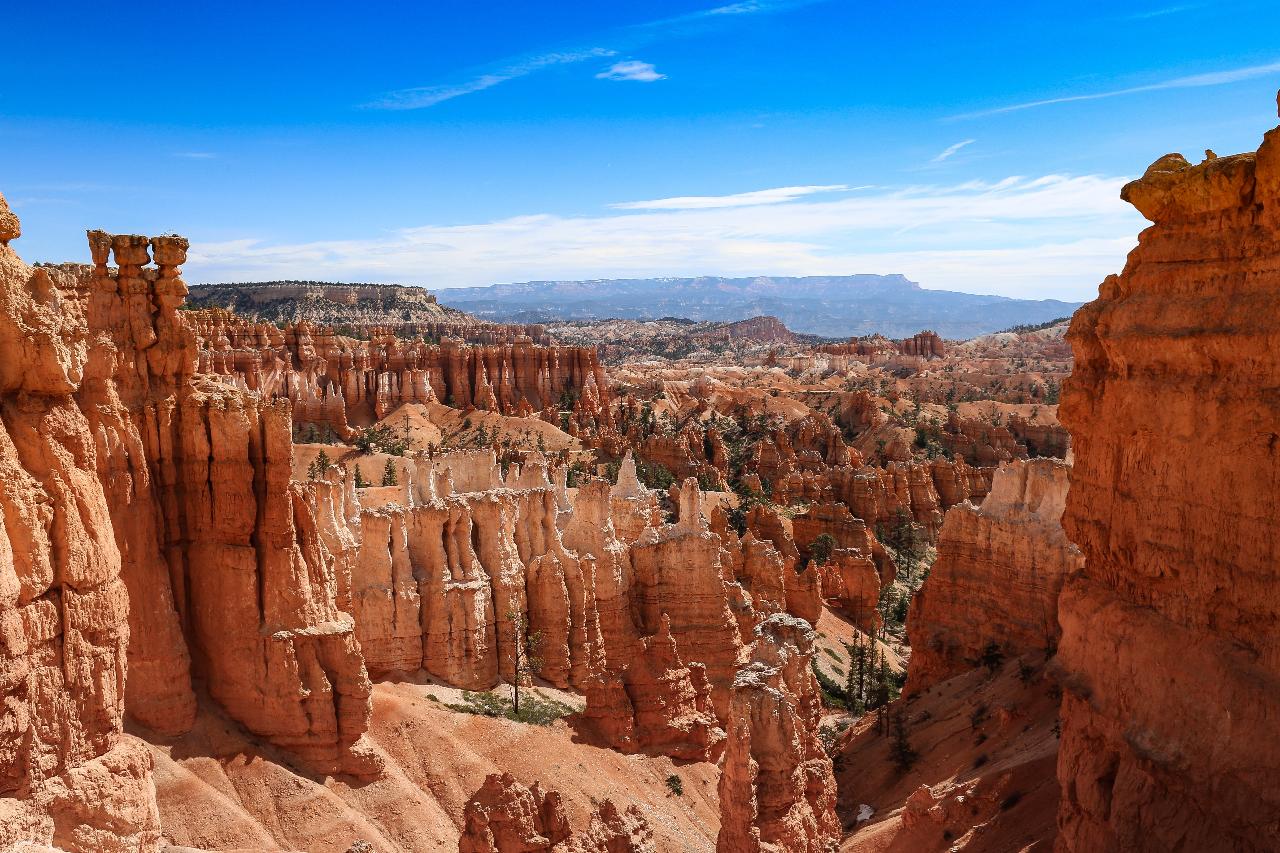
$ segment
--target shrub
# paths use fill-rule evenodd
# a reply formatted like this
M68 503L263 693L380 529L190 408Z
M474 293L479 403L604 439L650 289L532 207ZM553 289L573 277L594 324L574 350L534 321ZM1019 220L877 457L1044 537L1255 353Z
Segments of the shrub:
M980 663L989 670L993 672L1001 667L1004 659L1004 655L998 644L994 640L990 640L984 647L980 657Z
M364 453L372 453L380 451L395 456L402 456L407 451L409 443L405 436L397 437L385 423L363 429L354 440L354 444Z
M677 774L670 774L665 781L666 787L676 796L682 796L684 791L682 780Z

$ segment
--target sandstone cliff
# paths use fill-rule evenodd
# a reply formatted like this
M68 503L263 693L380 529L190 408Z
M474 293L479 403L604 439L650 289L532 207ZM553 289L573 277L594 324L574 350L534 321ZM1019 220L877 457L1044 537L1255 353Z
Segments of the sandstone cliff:
M1063 393L1062 421L1073 433L1075 467L1063 525L1085 555L1084 573L1062 590L1059 658L1066 688L1058 775L1062 784L1060 849L1069 851L1170 850L1275 850L1280 844L1280 741L1273 736L1280 713L1280 597L1278 584L1277 503L1280 348L1276 339L1280 246L1280 130L1271 130L1257 152L1190 163L1175 153L1159 159L1122 193L1151 222L1120 274L1102 282L1099 298L1076 313L1069 334L1077 366Z
M6 497L1 498L11 560L0 615L6 630L0 667L7 697L0 768L1 808L29 814L38 826L23 837L49 837L69 850L153 849L159 836L149 777L151 758L121 734L125 714L160 733L176 736L192 725L195 679L234 719L321 772L376 773L376 765L358 743L368 722L368 685L350 618L337 608L333 558L316 535L313 505L290 479L289 410L264 404L231 386L195 378L196 342L175 311L187 290L179 276L186 240L89 233L93 266L26 267L6 244L0 247L0 337L9 353L0 386L5 422Z

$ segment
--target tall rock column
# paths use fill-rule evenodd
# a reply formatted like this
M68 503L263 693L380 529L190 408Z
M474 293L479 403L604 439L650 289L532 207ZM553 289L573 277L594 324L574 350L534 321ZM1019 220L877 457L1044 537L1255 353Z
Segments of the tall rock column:
M717 841L717 853L760 853L767 850L794 853L826 853L836 847L842 830L834 809L836 791L831 762L816 736L822 711L818 685L810 667L817 633L803 620L781 613L768 616L757 628L750 662L739 671L734 681L728 735L719 787L721 826Z
M1072 433L1076 462L1063 525L1085 555L1084 572L1061 592L1059 661L1064 672L1063 727L1058 772L1062 788L1058 846L1061 851L1280 850L1280 535L1280 219L1280 133L1279 129L1270 132L1258 152L1190 164L1179 155L1165 155L1121 194L1154 224L1143 232L1121 275L1105 279L1098 299L1078 311L1069 330L1076 366L1063 395L1061 417Z
M84 307L88 277L86 267L31 268L7 244L20 235L18 221L0 196L0 379L0 635L0 849L24 840L51 843L66 851L156 851L161 839L149 755L141 743L123 734L130 601L121 573L122 562L99 472L102 465L90 424L74 398L86 380L87 343Z

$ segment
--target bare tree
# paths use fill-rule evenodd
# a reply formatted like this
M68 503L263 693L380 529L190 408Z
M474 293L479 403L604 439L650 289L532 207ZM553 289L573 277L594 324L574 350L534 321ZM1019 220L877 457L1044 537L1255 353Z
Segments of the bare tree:
M507 620L511 628L514 673L512 687L513 715L518 717L520 709L520 684L523 677L527 675L531 676L542 667L543 662L539 653L543 637L542 632L527 633L527 622L524 614L514 608L508 611Z

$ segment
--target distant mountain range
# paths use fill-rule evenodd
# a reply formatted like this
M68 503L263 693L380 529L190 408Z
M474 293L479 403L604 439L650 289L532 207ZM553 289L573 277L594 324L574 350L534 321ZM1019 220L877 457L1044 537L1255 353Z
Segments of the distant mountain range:
M900 275L854 275L840 276L726 278L720 277L547 281L437 290L438 301L484 320L524 323L570 320L686 318L699 321L735 321L763 315L777 317L793 331L838 338L879 333L898 339L929 328L948 339L965 339L1019 325L1034 324L1071 315L1082 303L1053 300L1029 300L924 289Z

